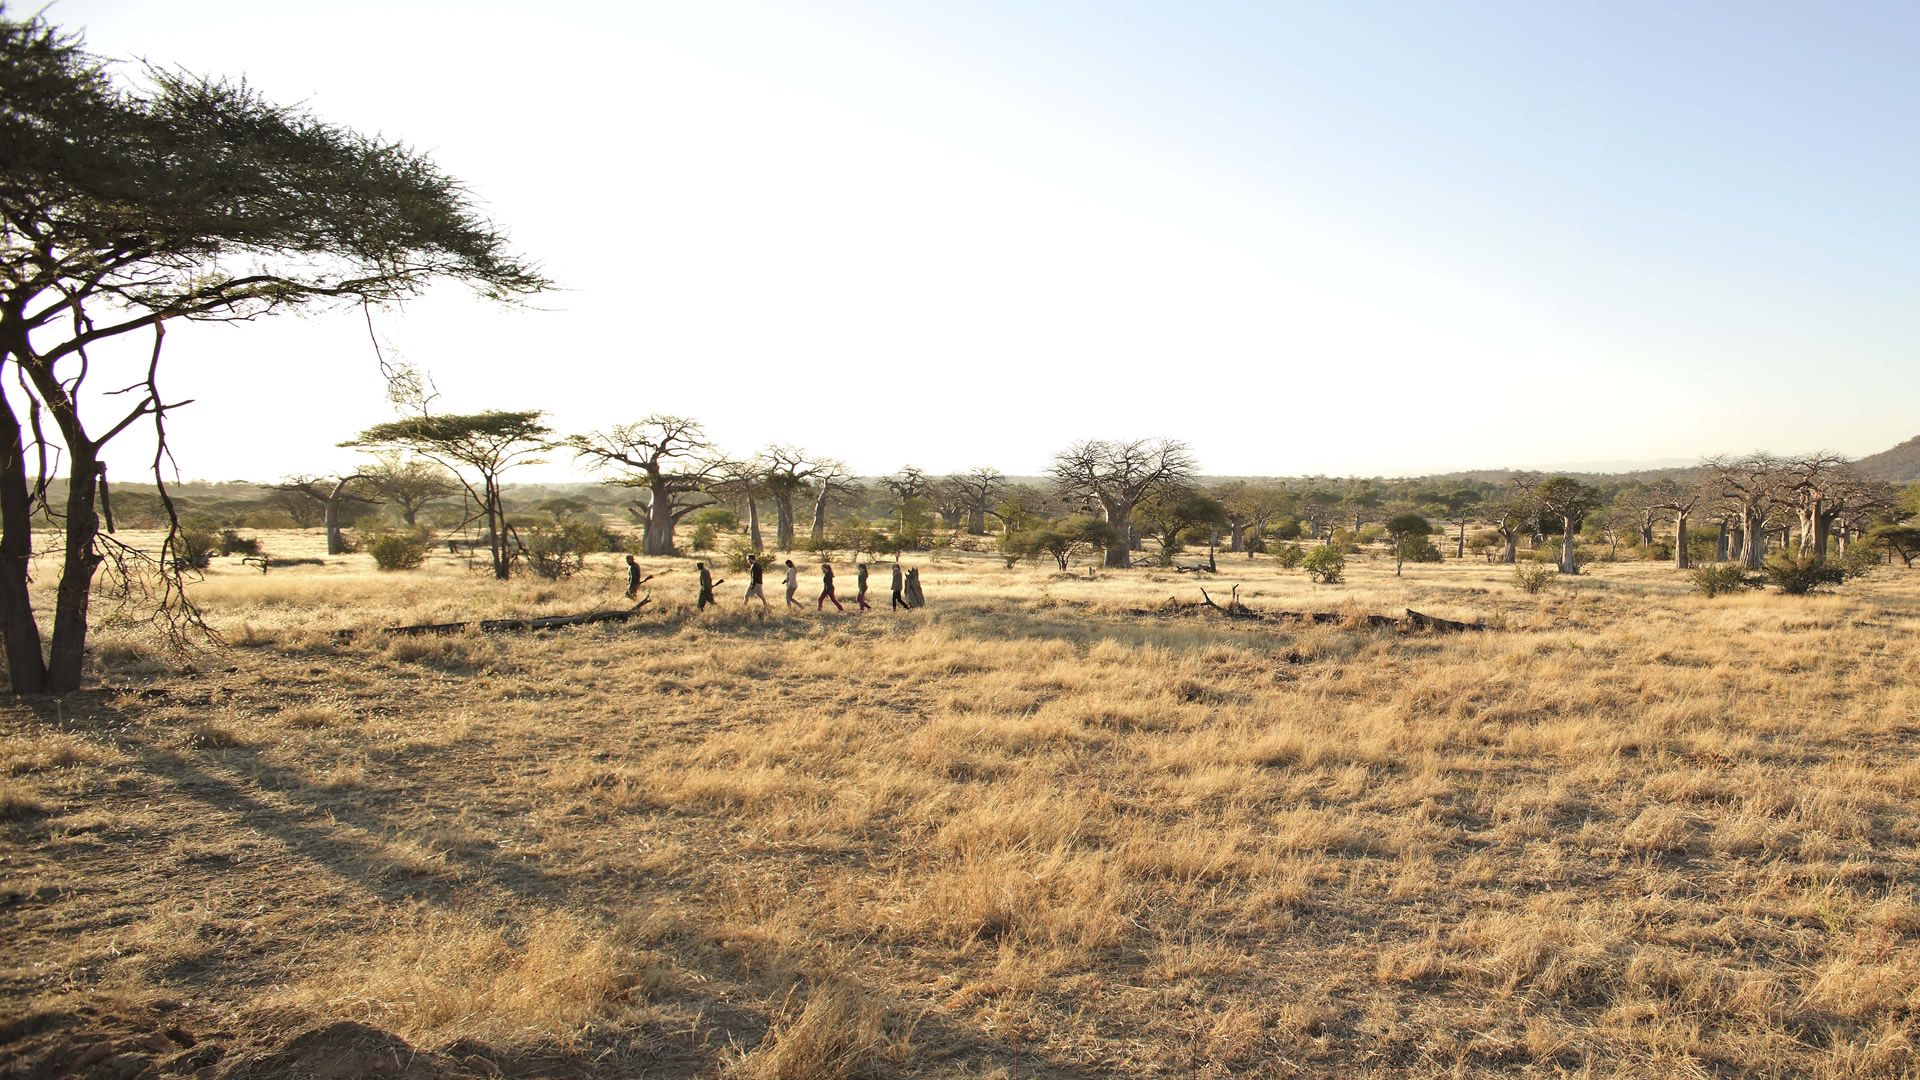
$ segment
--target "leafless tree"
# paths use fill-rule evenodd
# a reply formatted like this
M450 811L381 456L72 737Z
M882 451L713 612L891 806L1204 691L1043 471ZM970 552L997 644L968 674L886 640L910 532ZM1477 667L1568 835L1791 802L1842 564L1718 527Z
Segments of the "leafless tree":
M1537 493L1544 479L1538 472L1525 471L1512 474L1502 489L1483 504L1485 514L1504 542L1500 563L1511 564L1516 562L1518 537L1524 532L1533 528L1541 510Z
M307 500L321 508L325 524L328 555L338 555L347 552L341 523L342 510L355 503L370 506L376 501L353 490L355 485L367 486L368 479L364 474L355 473L337 478L302 475L291 476L276 486L277 490Z
M716 496L725 499L736 500L744 506L749 540L752 550L756 552L764 550L758 508L758 493L764 489L767 474L764 462L756 458L744 460L730 460L722 463L717 480L712 490Z
M564 443L579 458L588 460L595 471L613 474L613 483L639 489L645 494L642 550L645 555L666 555L674 553L674 529L681 518L695 509L717 501L708 489L725 473L725 462L696 420L657 413L634 423L567 438Z
M1151 493L1190 485L1197 467L1189 447L1182 441L1162 439L1133 441L1081 440L1055 456L1049 473L1062 493L1098 500L1105 519L1114 529L1118 540L1106 549L1105 565L1110 568L1130 568L1131 515L1135 506Z
M881 480L882 485L888 488L901 501L916 498L926 498L932 494L934 482L925 471L917 467L909 465L904 467L893 476Z
M973 535L984 535L986 531L985 519L1007 489L1007 480L999 470L988 466L950 475L946 480L958 498L967 518L967 531Z
M1772 518L1794 480L1781 459L1761 451L1744 457L1716 456L1703 460L1714 494L1726 507L1738 525L1739 560L1749 569L1759 569L1764 561L1767 532Z
M821 459L812 479L815 494L810 539L817 545L824 539L825 535L829 503L835 494L853 491L857 486L848 468L844 463L834 459Z
M1685 483L1671 479L1661 479L1650 486L1639 502L1645 509L1666 511L1673 514L1675 523L1674 568L1680 570L1689 569L1689 517L1706 496L1700 485Z
M813 493L812 478L818 473L827 459L818 458L802 448L785 445L775 445L763 450L759 458L764 477L764 488L776 503L776 542L781 550L792 550L795 532L795 502L798 497Z

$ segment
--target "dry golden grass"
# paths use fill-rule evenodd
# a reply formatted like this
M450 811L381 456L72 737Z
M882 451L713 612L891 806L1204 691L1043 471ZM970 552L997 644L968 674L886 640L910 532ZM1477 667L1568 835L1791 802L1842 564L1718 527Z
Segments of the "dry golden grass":
M1527 597L1481 562L1410 568L1353 560L1347 585L1317 586L1266 561L1222 560L1221 586L1157 570L1072 575L952 556L922 565L931 608L910 614L753 616L730 581L721 610L695 613L690 560L648 559L656 604L634 623L541 634L389 638L382 625L619 607L623 579L610 556L573 581L495 583L441 554L419 573L380 575L359 556L266 575L221 564L195 590L230 647L179 666L128 629L95 651L97 691L7 707L0 745L0 836L16 934L4 951L9 1012L166 997L236 1039L344 1018L515 1069L812 1078L893 1075L1611 1075L1902 1076L1920 1069L1911 1028L1920 1007L1920 575L1886 568L1828 597L1696 597L1662 566L1601 564L1571 587ZM1448 636L1142 613L1237 581L1253 607L1438 615L1497 623L1501 633ZM276 554L307 554L292 535L266 540Z

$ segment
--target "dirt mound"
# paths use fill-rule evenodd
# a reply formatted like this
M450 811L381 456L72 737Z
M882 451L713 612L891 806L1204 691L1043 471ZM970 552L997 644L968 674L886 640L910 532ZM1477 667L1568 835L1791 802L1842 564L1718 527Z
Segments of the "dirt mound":
M307 1029L289 1038L250 1038L219 1030L195 1030L165 1005L112 1011L91 1007L37 1012L0 1025L0 1076L12 1080L52 1080L74 1076L91 1080L145 1080L165 1076L187 1076L218 1080L338 1080L353 1077L377 1077L398 1080L465 1080L502 1075L488 1047L468 1040L439 1053L420 1050L393 1034L358 1022L338 1021Z

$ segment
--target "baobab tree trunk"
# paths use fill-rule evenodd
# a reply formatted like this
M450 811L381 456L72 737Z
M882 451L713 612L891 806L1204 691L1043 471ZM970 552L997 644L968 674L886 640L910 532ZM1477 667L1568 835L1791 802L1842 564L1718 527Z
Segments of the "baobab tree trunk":
M1572 575L1578 573L1578 567L1575 561L1575 555L1576 533L1574 520L1570 517L1565 519L1560 565L1560 573Z
M776 542L780 550L788 551L792 549L794 533L794 512L791 494L779 491L776 495Z
M1518 530L1504 532L1504 547L1500 562L1506 565L1515 564L1517 560Z
M332 556L346 553L346 546L341 530L341 500L337 498L325 500L325 526L327 542L327 553Z
M819 494L815 501L810 535L813 542L817 545L823 540L826 526L827 507L831 492L831 488L823 483Z
M1113 502L1104 504L1107 521L1115 532L1115 541L1106 548L1104 564L1108 568L1131 568L1130 553L1132 549L1131 540L1133 531L1130 520L1132 506Z
M1763 521L1759 515L1749 514L1741 524L1746 540L1744 558L1744 565L1751 570L1759 570L1763 564L1766 547L1766 532Z
M674 554L674 518L671 495L665 491L665 481L664 476L660 483L649 489L650 498L643 535L642 553L654 557Z
M10 403L0 396L0 634L4 639L11 688L15 694L37 694L45 688L46 673L41 633L32 613L29 589L29 567L32 554L31 507L21 429Z
M763 550L763 545L756 499L751 482L747 482L745 486L748 517L748 528L750 543L753 551L758 552Z
M1241 553L1244 549L1244 523L1236 519L1230 521L1229 542L1230 540L1229 553Z
M1456 559L1464 559L1464 539L1465 523L1463 522L1458 525L1458 533Z
M1690 565L1689 561L1688 546L1689 541L1688 516L1687 512L1676 512L1675 524L1676 532L1674 568L1678 570L1688 569Z
M980 536L986 534L986 527L985 522L986 512L984 507L977 505L969 508L967 530L970 535Z

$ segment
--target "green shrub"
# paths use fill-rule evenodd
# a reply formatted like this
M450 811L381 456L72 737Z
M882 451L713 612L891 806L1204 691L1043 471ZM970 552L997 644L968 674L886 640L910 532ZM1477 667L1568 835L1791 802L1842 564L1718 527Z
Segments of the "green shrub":
M741 529L741 521L737 513L725 507L719 506L705 506L693 512L686 522L695 527L706 525L718 531L732 532Z
M1290 543L1277 548L1273 553L1276 562L1283 568L1290 569L1298 567L1301 563L1305 556L1305 551L1299 543Z
M1776 554L1763 565L1762 573L1766 581L1787 595L1805 595L1824 585L1840 584L1846 580L1848 575L1842 567L1818 558L1797 559L1783 554Z
M1699 567L1689 572L1689 579L1694 588L1709 598L1740 591L1744 589L1757 587L1758 581L1738 563L1728 562Z
M1836 563L1845 575L1847 581L1868 573L1880 565L1880 555L1868 545L1863 543L1851 545Z
M1516 563L1512 577L1514 587L1527 594L1537 594L1552 586L1556 582L1558 575L1554 566L1540 563Z
M549 523L537 523L527 526L522 535L526 548L526 557L530 566L537 575L550 580L564 580L584 568L584 555L589 552L608 550L608 532L600 526L572 520L562 520Z
M219 533L218 549L222 555L257 556L260 552L258 538L241 537L235 529L224 529Z
M716 542L716 533L715 528L711 523L702 522L695 525L690 534L689 543L692 550L701 552L712 551Z
M749 562L755 554L750 542L744 538L738 538L729 543L724 552L728 569L733 572L745 572L749 566Z
M1339 549L1329 543L1315 548L1304 556L1302 566L1314 581L1322 583L1337 583L1341 581L1344 570L1345 560Z
M398 571L415 569L423 564L428 547L428 539L425 533L418 531L376 532L365 542L365 549L374 559L378 568L384 571Z

